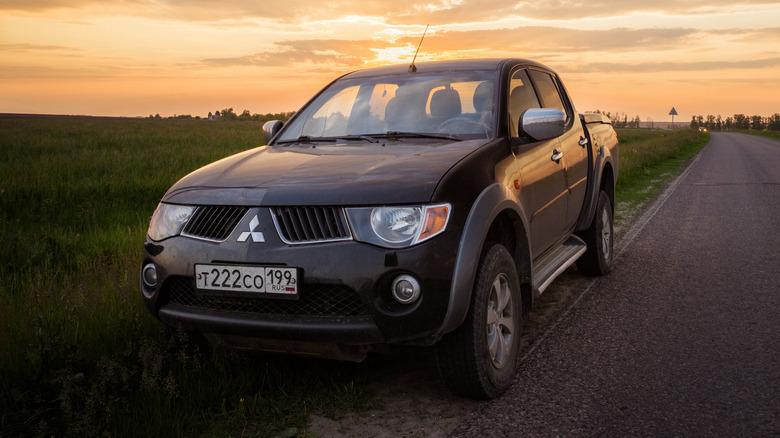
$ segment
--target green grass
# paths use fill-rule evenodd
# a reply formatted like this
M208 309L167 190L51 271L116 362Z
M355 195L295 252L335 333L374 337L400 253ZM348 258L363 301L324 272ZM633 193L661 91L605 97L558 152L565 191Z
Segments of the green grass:
M670 131L639 129L617 129L620 146L620 164L619 175L616 192L615 224L620 225L636 216L639 210L659 194L670 180L674 178L709 141L710 137L708 133L685 129Z
M746 134L761 136L777 140L780 140L780 132L776 131L768 131L746 130L739 130L738 132Z
M165 191L180 177L205 164L261 143L260 123L188 120L0 119L0 280L0 435L223 436L306 435L308 413L318 411L330 417L367 408L368 400L361 381L359 365L271 355L254 355L220 351L206 354L177 334L170 336L144 309L136 286L141 250L149 218ZM637 206L648 200L707 142L708 135L692 131L620 130L621 170L617 192L619 220L622 206Z
M49 435L178 436L182 435L259 436L305 433L308 414L312 409L336 416L340 410L359 410L364 398L347 366L303 359L218 352L212 355L199 354L187 343L164 335L160 323L148 315L138 295L137 280L142 245L149 219L163 193L180 177L209 162L260 144L261 126L255 122L70 119L0 119L0 242L0 418L0 436Z

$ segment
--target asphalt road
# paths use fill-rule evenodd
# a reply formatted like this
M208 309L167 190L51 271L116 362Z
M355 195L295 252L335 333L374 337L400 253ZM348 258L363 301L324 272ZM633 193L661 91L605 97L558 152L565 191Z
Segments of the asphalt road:
M467 436L780 436L780 141L739 134L713 133L711 143L623 238L616 250L620 252L610 276L584 281L571 306L524 352L515 386L501 398L485 404L469 415L450 435Z

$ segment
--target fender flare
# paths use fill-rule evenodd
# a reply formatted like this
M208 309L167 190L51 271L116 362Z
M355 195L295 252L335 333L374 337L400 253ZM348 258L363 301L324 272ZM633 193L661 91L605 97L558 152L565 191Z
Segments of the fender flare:
M617 171L614 167L613 160L609 150L604 147L600 147L601 151L596 157L594 165L594 176L589 183L588 191L586 196L585 203L580 213L575 230L578 231L584 230L590 227L594 216L599 195L603 181L605 166L609 165L613 167L613 180L608 182L613 189L615 188Z
M487 234L496 217L505 210L512 210L522 222L525 233L526 242L530 242L529 230L527 218L515 195L511 193L507 187L497 183L489 186L481 192L473 204L466 221L460 241L452 281L447 311L438 333L442 335L453 331L459 327L465 319L470 306L470 300L479 262ZM530 263L530 254L525 260ZM528 251L528 247L523 250Z

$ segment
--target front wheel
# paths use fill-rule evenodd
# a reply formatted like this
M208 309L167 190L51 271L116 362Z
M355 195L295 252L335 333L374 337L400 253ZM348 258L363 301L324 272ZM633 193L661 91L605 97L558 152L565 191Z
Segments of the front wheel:
M492 244L485 251L480 263L468 313L464 322L457 330L445 336L437 346L437 357L440 371L447 386L456 394L472 398L489 399L496 397L508 389L512 383L517 370L519 342L522 320L522 305L520 293L520 284L514 261L507 250L499 244Z
M587 252L577 260L577 265L580 271L587 275L595 276L607 274L611 269L613 261L614 243L612 205L609 197L605 191L600 191L596 212L590 227L579 235L584 240L587 245Z

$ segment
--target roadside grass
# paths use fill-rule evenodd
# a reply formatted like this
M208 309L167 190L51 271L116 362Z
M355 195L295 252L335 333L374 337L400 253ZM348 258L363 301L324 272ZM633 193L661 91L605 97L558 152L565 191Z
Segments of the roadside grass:
M360 377L360 365L302 358L203 350L181 333L168 333L145 310L138 295L137 286L141 247L151 214L166 189L186 173L222 157L261 144L260 123L192 120L0 119L0 295L0 436L88 435L135 436L306 436L309 413L316 412L331 418L368 409L370 402ZM621 159L616 220L623 221L649 200L706 144L709 135L689 130L668 131L620 130Z
M735 132L737 132L746 134L753 135L761 136L777 140L780 140L780 131L768 131L761 130L763 131L753 130L739 130Z
M132 436L262 436L305 433L309 411L315 410L334 417L342 410L360 410L365 397L348 365L312 360L222 352L204 353L178 335L164 334L160 323L149 316L138 297L137 282L141 248L150 216L167 188L188 172L223 157L261 144L261 124L252 122L71 119L0 119L0 265L0 436L89 435Z
M696 130L682 129L670 131L639 129L617 129L620 146L620 164L618 182L616 187L615 224L619 231L624 224L630 223L647 204L659 194L668 183L682 171L685 167L703 148L710 141L710 134Z

